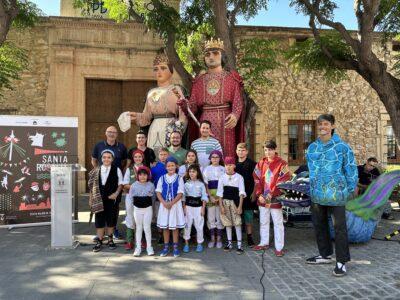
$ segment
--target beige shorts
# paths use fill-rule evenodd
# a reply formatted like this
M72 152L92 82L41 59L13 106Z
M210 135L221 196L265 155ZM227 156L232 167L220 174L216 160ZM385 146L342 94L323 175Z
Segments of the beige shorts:
M225 212L225 214L221 214L221 221L224 226L240 226L242 223L241 215L237 214L236 210L238 209L234 203L234 201L230 200L223 199L223 204Z

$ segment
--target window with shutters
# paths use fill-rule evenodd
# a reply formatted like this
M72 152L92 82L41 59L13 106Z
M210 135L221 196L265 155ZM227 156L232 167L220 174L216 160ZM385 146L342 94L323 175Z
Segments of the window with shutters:
M310 120L288 120L288 161L290 165L301 165L306 163L305 158L306 151L309 145L315 140L316 136L316 121Z
M394 131L392 126L390 122L389 122L386 128L387 156L388 163L400 163L400 155L398 146L395 137Z

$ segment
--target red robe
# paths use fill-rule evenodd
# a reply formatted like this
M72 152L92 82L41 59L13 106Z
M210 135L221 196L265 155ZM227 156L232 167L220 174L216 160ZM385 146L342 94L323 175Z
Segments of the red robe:
M276 156L273 161L269 162L267 158L262 158L257 164L254 170L253 175L255 183L255 193L258 205L261 206L265 206L265 204L261 204L258 200L259 196L262 195L265 197L269 194L274 198L278 197L281 193L279 189L277 188L277 184L290 180L291 176L288 166L287 162L278 156ZM273 202L270 207L273 208L280 208L283 206L278 202Z
M235 71L225 71L216 74L206 73L199 76L195 79L192 87L191 96L189 100L189 104L192 111L198 118L200 122L203 120L209 120L212 124L211 130L213 135L220 143L223 149L224 156L235 156L236 150L236 145L241 142L245 142L244 129L244 104L242 94L242 80L239 74ZM232 113L236 116L238 122L235 128L229 129L224 129L225 118ZM191 132L191 140L199 136L198 127L195 132Z

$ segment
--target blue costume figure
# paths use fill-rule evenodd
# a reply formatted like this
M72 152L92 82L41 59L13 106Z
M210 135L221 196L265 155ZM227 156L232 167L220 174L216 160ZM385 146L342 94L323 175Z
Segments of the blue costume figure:
M331 139L327 143L323 143L319 138L308 147L306 158L308 163L310 178L311 197L313 203L328 206L344 206L354 191L358 180L358 175L357 166L355 162L354 155L351 149L347 144L343 142L337 134L333 134Z
M318 117L317 121L319 138L308 147L306 158L310 175L310 192L312 204L312 214L319 254L306 260L308 264L315 264L330 263L333 252L333 248L329 230L329 221L328 216L330 215L333 222L335 234L335 242L336 266L333 272L334 276L342 276L346 274L345 263L350 260L350 255L348 243L348 236L346 224L346 215L345 206L347 202L351 197L357 185L358 175L357 167L352 149L346 143L342 141L338 135L334 133L335 125L335 119L333 115L325 114Z

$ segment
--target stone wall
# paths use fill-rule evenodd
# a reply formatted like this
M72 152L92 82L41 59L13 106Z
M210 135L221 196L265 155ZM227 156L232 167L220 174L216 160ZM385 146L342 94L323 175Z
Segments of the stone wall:
M263 154L262 145L265 141L272 138L277 140L280 154L287 160L288 154L288 120L315 120L318 115L324 113L333 113L337 120L337 133L350 144L354 151L358 162L362 163L367 157L377 156L380 161L386 163L386 143L385 128L389 118L375 91L370 87L368 83L355 72L348 72L348 79L336 84L327 82L320 72L312 72L295 74L287 64L283 63L283 67L270 72L266 75L272 80L273 85L265 90L258 92L254 99L259 107L259 111L257 115L256 140L256 155L258 160ZM241 27L236 34L242 37L273 38L280 40L284 46L295 42L296 38L302 39L311 36L310 32L304 29L262 28ZM383 51L377 47L376 52L391 66L393 53Z
M116 24L109 20L94 20L79 18L49 17L35 28L19 32L11 32L9 38L27 50L30 58L29 68L22 75L22 80L14 82L15 91L5 91L4 97L0 99L0 108L8 110L16 110L17 114L26 115L45 115L78 116L81 125L79 129L79 156L82 163L85 155L85 88L84 84L85 78L97 78L127 80L136 79L140 80L153 78L151 64L156 50L162 46L161 41L151 33L146 33L143 25L136 23ZM277 140L280 154L286 159L288 154L288 120L314 120L319 114L328 112L336 115L338 127L337 131L353 148L359 162L373 155L385 163L386 149L386 141L385 130L389 117L376 94L362 78L353 72L349 72L349 79L336 84L327 83L320 73L306 73L294 74L288 65L267 74L273 82L273 86L257 94L254 98L260 109L256 116L256 126L255 151L257 160L262 156L262 145L265 140L272 138ZM295 42L296 38L302 38L311 36L310 30L293 28L239 27L236 34L241 37L277 38L285 45ZM390 65L392 53L380 51L379 55Z
M23 115L46 115L46 93L48 86L50 70L49 61L49 43L48 26L39 26L21 31L11 31L8 37L8 39L20 47L26 50L29 58L29 63L28 67L21 75L21 79L13 83L14 90L7 90L3 91L4 97L0 97L0 108L5 111L14 111L18 114Z

